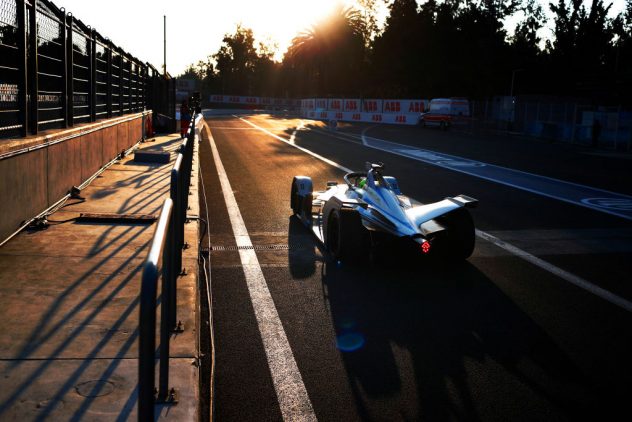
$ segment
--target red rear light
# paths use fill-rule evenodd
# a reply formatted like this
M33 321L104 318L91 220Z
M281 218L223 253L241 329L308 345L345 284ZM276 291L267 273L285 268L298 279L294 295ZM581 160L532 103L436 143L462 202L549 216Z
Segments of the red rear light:
M425 241L422 242L420 246L423 253L425 254L429 253L431 246L429 242Z

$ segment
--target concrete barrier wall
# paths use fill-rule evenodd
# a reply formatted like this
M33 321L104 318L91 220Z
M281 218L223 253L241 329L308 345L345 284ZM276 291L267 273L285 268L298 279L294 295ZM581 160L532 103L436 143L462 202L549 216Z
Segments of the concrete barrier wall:
M47 188L47 174L46 170L47 160L47 151L40 149L0 161L0 238L4 239L19 227L21 222L39 213L48 207Z
M419 123L420 113L359 113L345 112L323 111L304 111L301 116L303 117L311 119L331 121L331 120L342 121L351 121L373 123L384 123L395 124L416 125Z
M28 221L54 204L66 195L73 186L78 186L93 175L114 158L123 150L127 150L142 139L145 117L150 112L143 112L46 134L41 136L10 140L0 144L0 241L4 240L19 228L24 221Z
M46 150L42 150L47 156L47 160L56 164L51 170L48 175L48 185L47 189L48 197L47 202L45 207L38 207L39 211L51 204L65 195L68 191L68 186L78 186L82 180L82 163L81 138L77 137L51 146ZM11 159L0 162L8 161Z

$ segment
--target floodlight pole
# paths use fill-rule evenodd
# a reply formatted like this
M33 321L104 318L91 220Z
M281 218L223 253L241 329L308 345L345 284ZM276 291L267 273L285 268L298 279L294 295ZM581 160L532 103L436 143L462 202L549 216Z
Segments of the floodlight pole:
M166 15L163 15L163 74L166 78L167 73L166 56Z

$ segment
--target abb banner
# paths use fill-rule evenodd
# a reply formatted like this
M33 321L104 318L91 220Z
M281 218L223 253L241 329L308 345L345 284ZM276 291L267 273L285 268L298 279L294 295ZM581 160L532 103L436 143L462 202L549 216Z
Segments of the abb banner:
M383 104L383 100L379 99L367 99L362 102L362 110L363 112L372 113L381 113L382 111Z
M243 104L256 105L260 104L260 97L239 96L217 95L210 95L210 102L222 103L239 104Z
M303 99L305 100L301 100L301 108L304 110L314 110L315 106L315 100L313 99Z
M332 111L343 111L343 100L341 99L329 99L328 101L328 105L327 110Z
M346 99L342 101L344 106L343 111L348 112L360 112L361 110L361 100L359 99Z
M328 100L326 99L315 99L315 108L321 110L326 110L328 106Z
M425 112L428 104L428 100L408 100L391 99L387 100L383 100L383 113L420 113Z
M419 114L415 113L376 113L354 112L319 111L304 111L304 117L312 119L321 120L354 121L372 123L381 123L400 124L415 125L419 123Z

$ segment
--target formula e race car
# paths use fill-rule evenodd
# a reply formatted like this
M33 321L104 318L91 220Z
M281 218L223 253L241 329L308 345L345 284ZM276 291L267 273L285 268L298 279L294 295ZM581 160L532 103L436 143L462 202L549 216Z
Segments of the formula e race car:
M472 254L475 243L475 228L468 209L476 206L478 201L465 195L460 195L429 204L423 204L401 194L396 178L389 176L383 176L384 164L366 163L366 173L352 172L344 176L345 183L328 182L326 190L314 192L311 178L306 176L294 176L291 188L291 209L298 219L314 233L336 260L351 262L368 257L375 258L386 254L396 254L397 258L434 256L451 261L462 261Z

